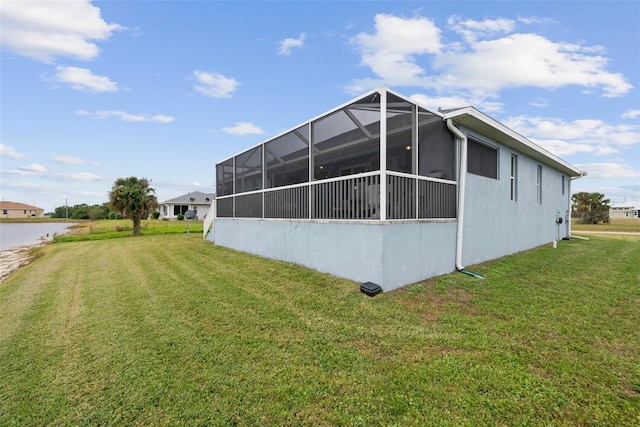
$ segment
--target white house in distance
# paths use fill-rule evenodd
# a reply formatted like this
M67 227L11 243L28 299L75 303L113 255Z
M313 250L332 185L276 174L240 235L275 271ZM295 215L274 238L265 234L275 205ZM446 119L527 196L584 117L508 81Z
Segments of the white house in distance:
M39 218L44 217L44 210L38 207L22 203L7 201L0 201L0 218Z
M210 193L205 193L196 191L168 200L159 203L160 219L177 219L179 214L185 215L184 214L187 210L191 210L195 212L197 216L196 219L202 220L208 215L212 201L215 196Z
M387 291L434 276L562 239L570 236L571 180L586 174L471 106L442 112L431 111L386 88L378 88L216 165L216 213L213 227L207 238L217 244L270 258L293 262L359 282L373 282Z
M631 202L611 203L609 213L609 218L625 218L640 219L640 201Z

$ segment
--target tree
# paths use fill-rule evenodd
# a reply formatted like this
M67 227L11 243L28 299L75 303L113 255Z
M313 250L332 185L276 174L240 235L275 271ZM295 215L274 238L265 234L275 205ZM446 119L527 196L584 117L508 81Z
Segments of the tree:
M133 177L119 178L115 181L109 194L110 202L113 208L117 210L126 218L132 219L133 223L133 235L141 235L141 230L140 223L142 218L146 218L149 214L157 205L157 199L155 195L155 189L150 186L151 181L146 178Z
M573 209L574 216L579 217L578 222L585 224L597 224L600 222L609 223L609 207L610 199L604 199L604 194L596 193L580 192L572 195Z

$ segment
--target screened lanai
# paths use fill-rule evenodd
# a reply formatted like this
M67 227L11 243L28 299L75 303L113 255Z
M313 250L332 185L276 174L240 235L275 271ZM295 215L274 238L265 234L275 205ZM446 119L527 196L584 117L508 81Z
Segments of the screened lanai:
M456 217L456 143L441 115L422 108L387 89L378 89L220 163L216 164L217 217L234 218L364 220L448 219Z

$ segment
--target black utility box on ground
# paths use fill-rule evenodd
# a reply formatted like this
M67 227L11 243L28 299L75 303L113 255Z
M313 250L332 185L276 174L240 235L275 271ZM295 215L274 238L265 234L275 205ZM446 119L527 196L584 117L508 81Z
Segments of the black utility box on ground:
M382 292L382 288L378 285L371 282L367 282L362 284L361 283L360 290L363 294L364 293L369 296L372 297Z

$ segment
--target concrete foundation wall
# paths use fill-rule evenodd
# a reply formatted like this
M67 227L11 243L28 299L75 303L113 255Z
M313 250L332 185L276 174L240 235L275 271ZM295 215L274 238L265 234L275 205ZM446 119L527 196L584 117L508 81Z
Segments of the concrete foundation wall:
M359 282L373 281L387 291L434 276L455 270L455 243L456 221L420 222L357 222L305 221L217 218L209 238L219 245L269 258L293 262L324 272Z

